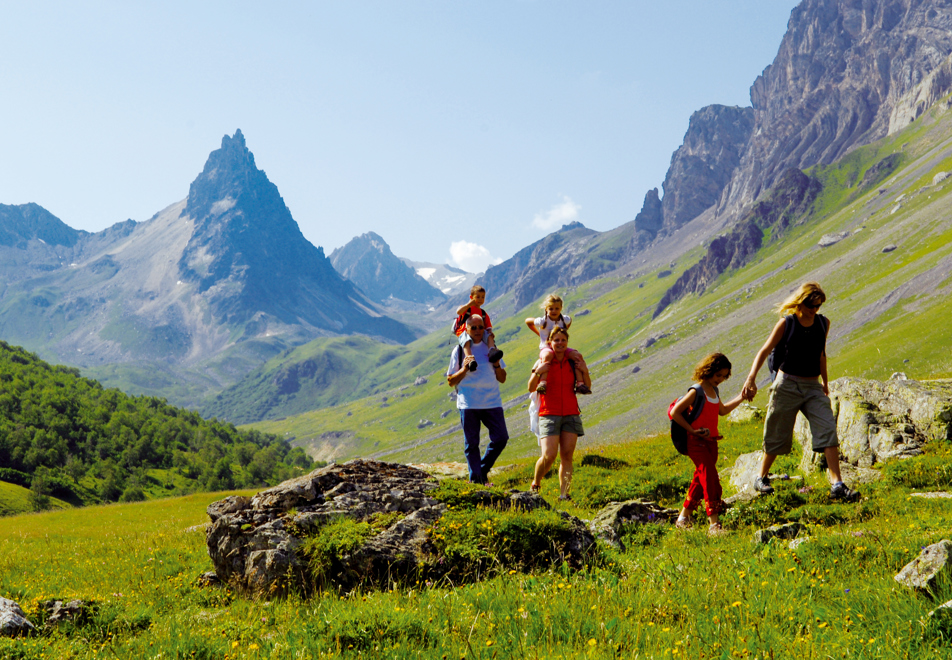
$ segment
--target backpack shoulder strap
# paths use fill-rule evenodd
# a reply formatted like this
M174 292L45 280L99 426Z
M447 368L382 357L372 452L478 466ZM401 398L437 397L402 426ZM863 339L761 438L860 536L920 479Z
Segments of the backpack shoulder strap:
M705 403L706 399L706 395L701 384L694 384L688 391L694 390L696 393L694 402L692 404L685 418L690 424L698 418Z

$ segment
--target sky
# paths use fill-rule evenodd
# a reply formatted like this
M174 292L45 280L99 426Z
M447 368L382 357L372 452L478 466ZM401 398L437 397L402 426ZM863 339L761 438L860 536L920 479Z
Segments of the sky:
M712 103L748 106L750 84L775 57L795 0L508 0L348 0L295 2L53 2L39 1L4 4L0 42L0 204L38 203L73 228L94 232L130 218L140 222L187 196L188 188L222 138L240 128L258 165L278 188L306 238L328 253L367 231L381 235L397 256L481 271L571 221L605 232L635 218L648 189L661 187L672 153L680 146L692 112Z

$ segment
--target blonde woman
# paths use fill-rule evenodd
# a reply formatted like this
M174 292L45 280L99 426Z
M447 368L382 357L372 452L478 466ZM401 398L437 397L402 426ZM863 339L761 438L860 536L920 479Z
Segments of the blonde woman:
M802 412L810 424L813 451L824 454L833 484L830 493L831 498L852 501L860 496L843 483L839 467L839 444L829 396L829 383L825 348L830 326L829 320L818 313L827 296L817 282L805 282L777 308L780 318L754 360L742 393L744 399L751 399L757 394L756 375L773 352L770 367L777 374L771 387L764 429L763 443L764 457L754 489L762 493L773 493L767 474L777 455L791 453L794 427L798 411Z

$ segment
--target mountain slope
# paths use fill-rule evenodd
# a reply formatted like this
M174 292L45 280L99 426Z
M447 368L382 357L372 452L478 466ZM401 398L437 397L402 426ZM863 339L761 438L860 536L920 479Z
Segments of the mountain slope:
M163 395L178 403L194 405L208 393L233 383L259 364L288 348L320 336L361 333L397 343L411 341L415 335L408 327L384 315L373 302L337 273L323 253L304 238L273 183L257 167L240 131L223 138L221 148L211 153L202 172L191 185L188 198L161 211L146 222L124 222L96 234L75 231L38 206L0 207L0 270L6 278L0 293L0 336L57 361L82 367L94 376L136 392Z

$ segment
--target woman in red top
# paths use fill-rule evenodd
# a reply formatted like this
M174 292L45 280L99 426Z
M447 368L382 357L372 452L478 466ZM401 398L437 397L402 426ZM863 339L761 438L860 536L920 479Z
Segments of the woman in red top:
M575 389L576 379L576 369L583 378L585 387L591 388L591 377L585 364L573 364L567 356L569 334L563 327L557 327L550 333L548 343L554 354L548 373L546 393L539 393L539 428L541 455L536 465L531 489L534 493L539 491L542 478L552 466L558 454L561 459L559 471L560 493L559 501L570 500L569 491L573 467L573 457L578 437L584 435ZM528 384L529 391L534 393L541 379L534 369Z

